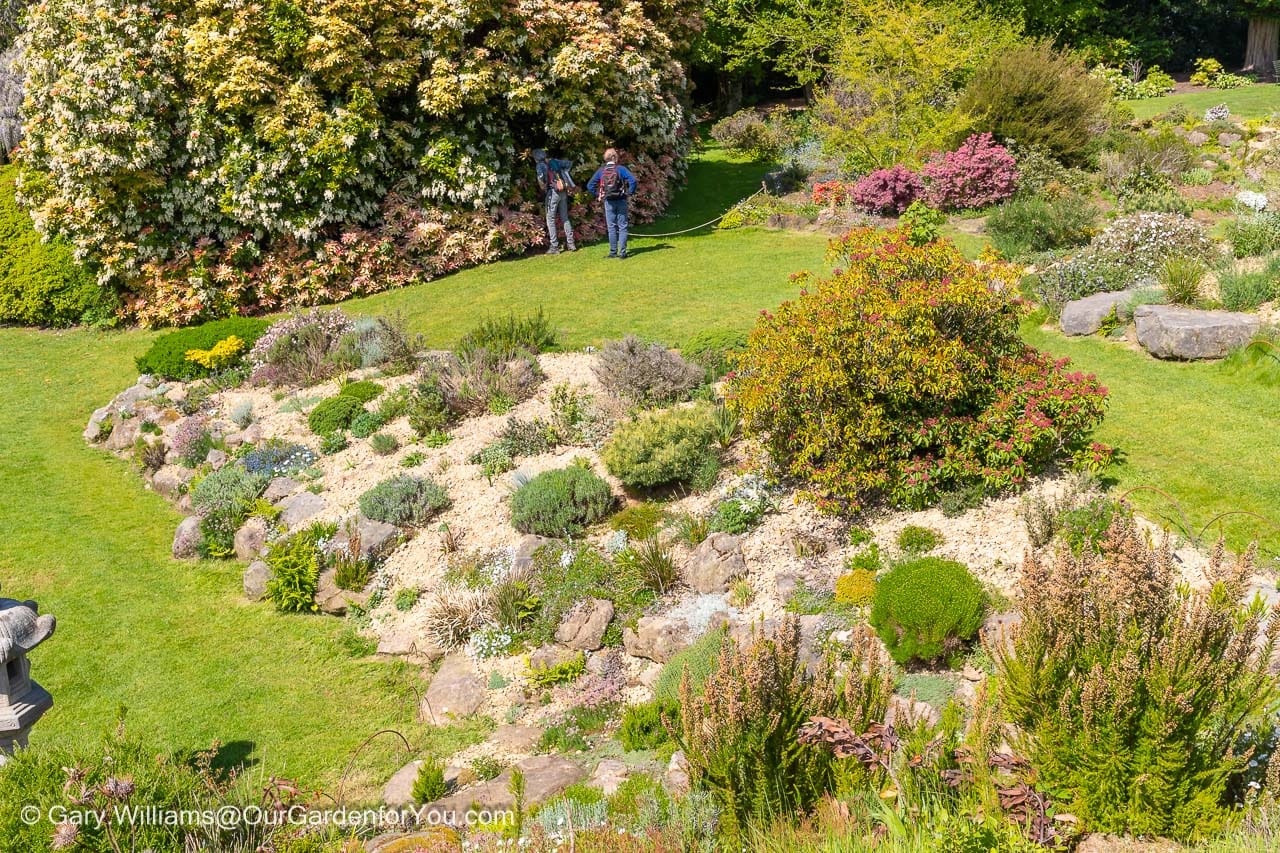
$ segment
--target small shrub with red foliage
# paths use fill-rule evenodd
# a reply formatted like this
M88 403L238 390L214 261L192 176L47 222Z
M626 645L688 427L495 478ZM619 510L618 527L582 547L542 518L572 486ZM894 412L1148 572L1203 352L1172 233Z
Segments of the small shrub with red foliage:
M837 272L772 313L763 312L729 381L731 405L740 413L745 433L762 438L776 461L790 474L809 483L808 493L824 508L856 510L878 500L915 509L936 502L944 492L972 484L992 493L1022 486L1030 476L1058 457L1095 470L1109 462L1110 449L1089 439L1103 416L1107 392L1093 376L1067 370L1067 360L1057 361L1026 345L1019 336L1018 270L1004 263L970 263L949 240L913 247L905 230L857 229L831 244Z
M923 166L922 173L925 183L925 198L932 207L947 210L978 208L995 204L1012 196L1017 186L1018 173L1015 159L1005 147L994 143L990 133L972 135L955 151L935 155Z
M835 206L843 204L849 201L852 187L848 183L838 179L815 182L812 188L811 195L812 200L815 204Z
M900 214L924 193L924 186L920 176L902 164L897 164L890 168L876 170L860 178L853 187L851 197L854 204L871 212L882 214Z

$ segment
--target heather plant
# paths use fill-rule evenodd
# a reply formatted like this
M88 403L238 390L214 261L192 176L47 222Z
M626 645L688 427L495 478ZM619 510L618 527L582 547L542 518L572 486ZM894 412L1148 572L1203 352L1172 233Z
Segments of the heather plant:
M995 143L990 133L973 134L956 150L936 155L922 166L921 174L925 184L924 196L932 207L947 210L985 207L1000 202L1012 196L1017 185L1017 167L1013 157L1004 146Z
M1229 563L1220 544L1213 552L1207 569L1208 589L1194 589L1184 583L1168 542L1151 546L1135 520L1123 515L1114 521L1098 552L1028 555L1022 578L1021 623L1008 643L995 644L996 682L1005 716L1019 728L1015 743L1030 760L1041 782L1093 831L1149 835L1192 841L1221 830L1233 812L1227 783L1255 757L1247 743L1280 698L1270 664L1280 633L1280 614L1257 597L1243 605L1252 568L1253 549Z
M1108 95L1106 84L1090 75L1083 63L1070 54L1056 49L1050 41L1042 40L1018 45L998 53L971 78L960 100L960 108L973 116L974 129L1004 140L1013 140L1023 145L1043 147L1065 162L1079 163L1087 157L1100 129L1104 126Z
M181 463L188 467L193 468L204 462L213 445L206 418L200 415L191 415L180 422L173 435L171 442L171 447Z
M987 218L985 228L996 248L1006 257L1019 258L1041 252L1072 247L1087 243L1094 234L1100 211L1086 196L1072 193L1053 196L1020 194L999 206Z
M875 170L863 176L854 184L849 199L856 205L873 213L886 214L901 214L910 204L923 195L924 185L919 175L902 164L896 164L889 168Z
M896 662L903 664L916 661L928 662L955 657L977 633L984 616L985 598L980 584L962 563L934 557L919 557L900 562L877 580L869 619Z
M420 526L450 504L445 489L429 478L423 478L402 474L383 481L362 494L358 501L362 513L368 518L400 526Z
M799 727L816 716L848 718L859 732L873 721L883 720L894 685L891 670L872 640L863 633L856 643L844 677L837 675L835 661L828 658L810 673L800 654L799 618L787 617L775 635L757 635L743 645L725 643L716 669L709 675L699 695L686 674L680 686L681 727L677 737L688 761L693 785L710 791L722 808L722 832L730 839L740 838L752 824L769 820L779 814L809 812L823 795L835 789L835 770L831 754L820 748L795 742Z
M857 607L864 607L872 603L876 590L877 578L875 571L862 568L857 568L846 572L836 579L833 598L837 603Z
M1000 264L977 267L946 241L913 248L903 233L856 230L832 245L832 256L840 272L759 319L730 390L729 401L742 414L744 433L762 438L778 465L807 484L807 493L825 507L857 508L882 498L896 505L919 507L936 501L942 492L968 483L981 483L991 492L1022 485L1031 474L1056 458L1067 457L1082 465L1099 465L1109 456L1107 449L1088 440L1101 418L1107 392L1092 377L1073 372L1024 344L1018 336L1019 309L1015 301L1015 271Z
M419 373L410 397L406 403L406 412L410 426L418 436L422 437L443 432L456 418L455 413L450 410L441 381L439 368L434 365L426 365Z
M586 526L604 519L613 507L615 499L608 484L588 468L573 465L567 468L545 471L527 482L513 493L511 500L512 522L518 531L550 537L578 536Z
M310 386L330 377L340 370L334 354L343 336L352 329L352 322L338 309L314 310L292 315L271 325L257 340L246 357L253 370L251 378L256 384Z
M680 484L705 483L709 471L713 480L720 461L715 444L717 433L714 407L703 401L690 407L681 407L641 413L637 418L619 426L603 448L601 457L608 471L632 489L649 489Z
M648 405L670 403L683 398L704 381L704 371L658 343L645 343L631 334L622 339L610 341L603 346L593 369L597 378L606 389L637 403Z

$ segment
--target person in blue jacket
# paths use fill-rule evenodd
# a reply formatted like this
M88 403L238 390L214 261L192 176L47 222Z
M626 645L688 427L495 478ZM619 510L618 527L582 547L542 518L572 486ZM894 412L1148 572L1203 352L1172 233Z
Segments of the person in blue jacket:
M628 199L636 191L637 185L636 179L626 167L619 164L617 152L614 148L608 148L604 153L604 165L597 170L587 184L587 190L603 202L610 249L607 257L625 259L627 255Z

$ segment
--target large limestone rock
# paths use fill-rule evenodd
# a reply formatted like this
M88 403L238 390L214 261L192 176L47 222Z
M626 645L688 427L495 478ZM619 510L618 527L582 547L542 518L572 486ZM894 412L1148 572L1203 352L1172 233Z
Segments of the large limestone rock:
M1066 303L1062 309L1059 322L1062 331L1065 335L1074 336L1095 334L1101 329L1103 322L1112 312L1127 303L1132 295L1126 291L1098 293Z
M243 574L242 581L244 594L249 600L258 601L265 597L267 585L274 575L269 565L264 560L254 560L247 568Z
M1244 313L1221 311L1208 311L1168 305L1143 305L1134 312L1138 341L1152 355L1161 358L1192 360L1222 358L1232 350L1249 342L1260 328L1260 320L1257 316Z
M442 723L451 718L465 718L477 712L485 702L487 691L486 686L474 669L465 654L455 653L445 658L434 676L423 698L425 717L433 722Z
M111 434L105 440L104 445L108 450L117 451L122 451L131 449L140 433L140 424L137 418L122 419L117 417Z
M698 546L685 568L685 579L689 586L701 594L726 592L733 581L745 575L747 570L739 536L723 533L712 533Z
M606 759L599 762L589 782L594 787L598 788L607 796L614 794L629 775L629 769L625 763L616 759Z
M556 641L570 648L586 651L593 651L602 647L604 634L614 614L614 605L610 600L591 598L578 603L564 616L555 636Z
M233 539L234 549L237 559L244 561L251 561L260 554L265 546L269 530L267 522L263 519L255 516L248 519L235 534Z
M110 406L104 406L94 411L91 415L82 436L86 442L97 442L102 436L102 424L112 412Z
M183 559L192 558L197 555L197 549L202 538L200 530L200 518L196 516L187 516L177 527L172 545L172 554L174 558Z
M186 486L193 478L195 472L191 469L176 465L164 465L153 474L151 483L154 490L158 493L172 499L178 497Z
M279 520L284 527L291 531L311 520L327 509L327 502L320 495L304 491L293 495L285 500L281 505L282 510Z
M541 547L552 540L532 534L527 534L521 538L515 547L513 554L513 571L523 571L532 567L534 553Z
M584 779L586 774L582 767L562 755L538 755L523 760L517 763L525 778L525 806L532 806L545 802L571 785ZM474 807L493 810L505 810L514 807L513 799L509 789L512 770L509 768L496 778L480 785L464 788L456 793L430 804L429 809L441 815L455 814L460 821L467 811Z

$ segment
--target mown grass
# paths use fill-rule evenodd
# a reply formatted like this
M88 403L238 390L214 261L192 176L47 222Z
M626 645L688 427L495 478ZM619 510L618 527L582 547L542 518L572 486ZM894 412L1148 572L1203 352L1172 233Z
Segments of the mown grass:
M1143 487L1129 496L1136 507L1150 518L1166 520L1174 531L1189 526L1196 536L1221 513L1241 511L1256 513L1280 525L1280 478L1275 477L1274 460L1280 458L1276 397L1266 364L1164 362L1101 337L1068 338L1029 322L1023 329L1024 337L1035 346L1072 359L1074 368L1097 374L1110 390L1110 404L1098 439L1121 449L1120 461L1108 472L1120 493ZM1222 519L1206 532L1206 542L1213 542L1221 530L1230 548L1241 549L1256 537L1270 556L1280 553L1280 530L1251 517L1237 514ZM1174 501L1145 487L1153 487L1168 493Z
M1280 84L1256 84L1232 90L1212 90L1173 94L1157 98L1124 102L1132 108L1137 119L1145 119L1167 111L1177 105L1182 105L1194 115L1219 104L1226 104L1234 116L1241 119L1264 118L1280 111Z

